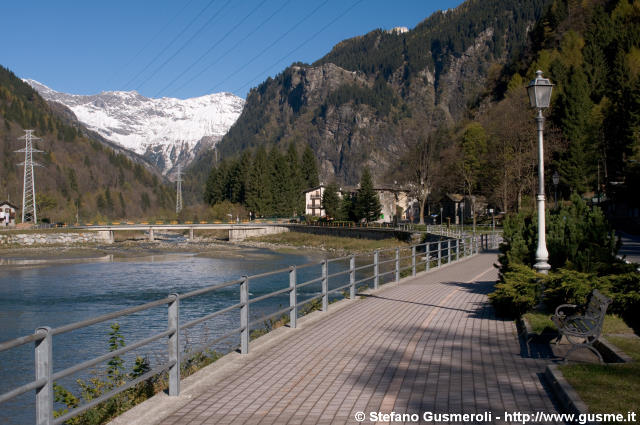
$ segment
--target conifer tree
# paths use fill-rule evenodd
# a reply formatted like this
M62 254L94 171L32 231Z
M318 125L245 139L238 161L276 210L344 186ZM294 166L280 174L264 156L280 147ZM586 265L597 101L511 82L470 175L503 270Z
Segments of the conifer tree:
M332 182L325 189L322 198L322 206L325 211L327 216L336 219L342 218L341 209L341 200L338 194L339 188L336 183Z
M247 181L246 205L256 218L257 217L270 214L272 201L272 196L267 155L265 148L261 145L256 151L252 162Z
M294 143L292 142L289 146L286 155L286 161L289 167L289 174L287 188L289 209L298 214L304 212L304 201L303 190L306 189L303 185L302 176L302 172L299 157Z
M306 144L302 157L302 163L301 167L302 175L303 180L307 188L312 188L318 186L319 182L318 171L316 159L314 154L310 147Z
M357 192L354 208L356 217L358 221L363 219L367 222L372 222L378 220L381 212L381 205L377 194L374 189L373 184L372 177L368 168L364 168L360 182L360 187Z
M564 136L569 142L568 149L561 162L561 169L563 180L570 190L581 194L589 189L589 178L593 169L592 162L589 158L589 150L586 138L591 110L593 106L590 97L590 92L586 77L582 69L571 67L568 83L558 105L558 116Z
M283 217L290 216L293 212L289 209L287 191L289 172L289 168L287 165L285 157L283 156L277 146L273 146L268 156L269 174L270 189L272 194L272 209L271 213L277 216Z

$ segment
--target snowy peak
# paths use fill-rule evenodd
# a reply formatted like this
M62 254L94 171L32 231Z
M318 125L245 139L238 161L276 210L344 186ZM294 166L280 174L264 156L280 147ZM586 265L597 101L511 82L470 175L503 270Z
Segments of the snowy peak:
M77 95L58 92L37 81L25 79L45 100L59 102L73 111L80 122L103 137L147 158L164 174L169 174L179 163L184 167L194 158L194 149L202 149L203 145L212 146L223 137L238 118L244 105L244 100L230 93L217 93L184 100L164 97L159 99L147 98L134 91L109 91L94 95Z

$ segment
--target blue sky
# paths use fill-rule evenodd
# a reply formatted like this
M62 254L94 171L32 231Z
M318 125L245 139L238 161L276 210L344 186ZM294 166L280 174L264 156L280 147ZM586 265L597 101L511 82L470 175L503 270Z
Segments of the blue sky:
M341 40L366 33L377 28L389 29L398 26L413 27L435 11L456 7L462 0L210 0L153 1L113 0L103 2L72 0L5 1L0 8L4 17L0 30L0 63L21 77L34 79L56 90L76 94L93 94L108 90L135 90L148 97L166 96L184 98L224 91L246 98L247 92L269 76L273 76L295 61L310 63L320 58Z

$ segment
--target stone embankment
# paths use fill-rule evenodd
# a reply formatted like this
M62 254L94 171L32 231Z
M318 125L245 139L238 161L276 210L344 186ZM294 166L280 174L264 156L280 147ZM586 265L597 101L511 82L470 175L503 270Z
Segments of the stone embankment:
M43 245L73 245L77 244L106 243L112 243L113 241L108 231L98 231L96 232L78 232L44 233L14 233L12 232L0 233L0 246L7 245L18 245L22 246Z

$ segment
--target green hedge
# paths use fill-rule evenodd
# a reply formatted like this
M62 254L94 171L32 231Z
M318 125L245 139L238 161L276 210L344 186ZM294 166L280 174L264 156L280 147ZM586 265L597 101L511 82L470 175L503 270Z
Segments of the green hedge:
M620 244L599 208L589 206L577 196L572 196L571 202L554 211L547 212L547 247L550 255L549 262L553 268L548 275L537 274L532 268L535 261L535 253L537 246L537 218L531 214L518 214L507 217L504 224L504 242L501 246L500 266L500 280L489 297L499 315L517 317L539 305L544 291L544 303L551 312L560 304L585 304L588 295L596 288L614 300L608 311L621 315L628 324L636 329L640 329L640 274L634 265L626 264L616 256Z

